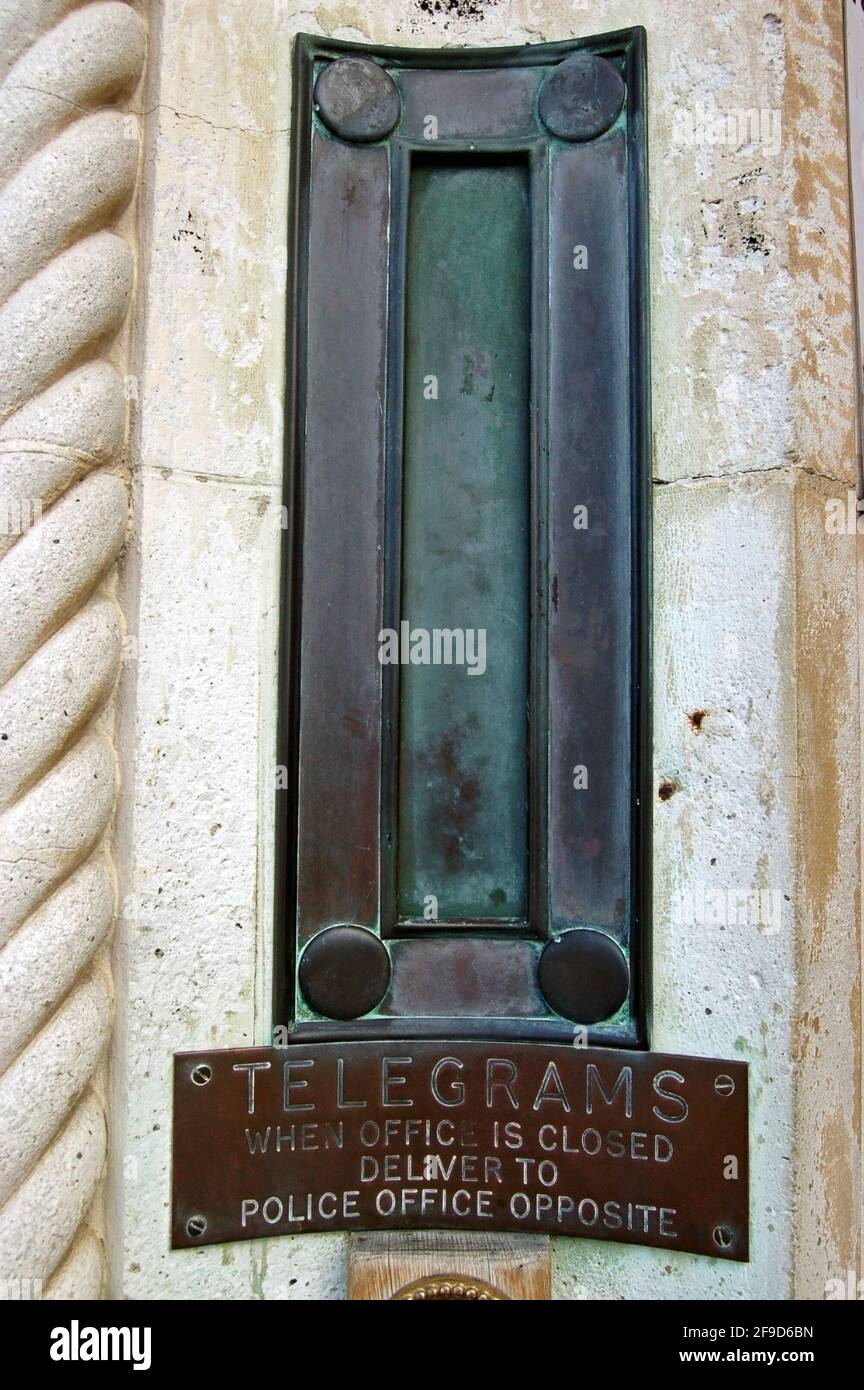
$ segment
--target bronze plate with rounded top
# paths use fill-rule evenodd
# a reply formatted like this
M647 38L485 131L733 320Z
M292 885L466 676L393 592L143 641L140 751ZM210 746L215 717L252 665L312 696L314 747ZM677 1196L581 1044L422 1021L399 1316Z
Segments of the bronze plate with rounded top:
M611 126L621 110L625 95L625 84L617 70L608 60L588 52L580 52L560 63L544 81L539 98L539 114L548 130L559 138L574 141L592 140Z
M367 59L347 57L332 61L319 73L314 86L313 103L322 120L333 133L345 141L370 142L385 138L391 132L399 119L401 111L401 99L398 87L387 71L380 65Z
M439 1301L443 1300L488 1301L508 1300L508 1296L484 1280L464 1275L444 1275L440 1276L426 1276L411 1282L395 1292L390 1301Z
M391 967L388 952L378 937L368 930L354 925L339 925L325 929L309 941L300 960L298 975L301 990L311 1008L325 1017L340 1020L354 1019L368 1013L378 1005L389 987Z
M616 1013L628 996L630 979L628 963L618 944L603 932L590 928L574 929L548 943L541 954L538 970L540 988L547 1002L562 1016L578 1023L591 1024L607 1019Z

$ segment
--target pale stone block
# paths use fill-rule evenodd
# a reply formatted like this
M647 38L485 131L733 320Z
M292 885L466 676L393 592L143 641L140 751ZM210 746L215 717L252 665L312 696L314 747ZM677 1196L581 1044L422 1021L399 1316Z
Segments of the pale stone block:
M114 684L121 653L120 619L116 603L96 597L43 645L0 691L0 810L7 805L51 765L103 704Z
M106 1131L103 1111L95 1096L90 1092L83 1099L66 1125L0 1211L0 1237L5 1277L47 1280L64 1256L92 1202L104 1165L106 1145Z
M118 111L102 111L75 122L32 157L0 193L0 299L4 299L64 247L84 233L113 219L130 196L135 182L139 150L137 124Z
M8 680L21 666L70 615L79 609L117 556L124 541L128 517L127 493L122 479L106 472L97 472L69 490L20 540L5 560L0 575L0 604L14 619L0 634L0 683Z
M0 1073L8 1067L27 1042L47 1020L95 954L112 922L115 894L114 883L105 861L94 857L82 865L13 936L0 955Z
M0 310L0 339L4 340L6 369L0 389L0 415L5 415L22 404L25 398L40 391L54 375L81 357L95 352L103 339L117 334L128 309L133 277L133 255L125 241L111 232L101 231L80 241L58 256L7 300Z
M18 926L67 877L93 849L106 827L113 807L116 777L116 757L111 741L97 733L83 737L66 755L0 816L0 945L4 944Z
M274 652L279 537L254 526L254 506L275 504L280 473L284 263L291 36L300 28L365 42L425 45L509 43L595 34L643 21L648 26L655 461L656 491L655 702L657 763L654 1046L749 1060L752 1080L753 1260L749 1267L590 1241L554 1241L557 1298L783 1298L813 1289L848 1257L859 1223L852 1094L860 1074L855 1009L859 799L855 615L847 562L817 534L824 488L851 479L853 376L839 10L786 0L765 9L741 3L707 12L677 0L636 13L626 0L513 0L450 16L394 3L309 7L280 0L260 6L255 27L231 0L170 0L160 9L160 65L148 84L144 158L146 311L137 325L142 409L134 543L123 580L140 660L123 683L121 745L128 781L118 832L128 895L140 922L124 924L116 962L127 1009L115 1063L110 1237L114 1292L134 1297L342 1297L342 1238L302 1237L172 1254L167 1250L169 1055L178 1048L265 1040L270 1020L266 984L272 945L272 775L276 702ZM766 123L742 138L690 143L680 138L682 115L755 112ZM688 921L672 908L702 887L724 894L726 920ZM741 894L762 893L755 922L735 915ZM223 905L240 896L244 909L232 940ZM848 661L831 651L834 630Z
M259 724L269 717L275 692L261 679L276 632L262 624L262 565L279 550L279 510L273 490L163 475L147 467L138 476L134 529L124 565L124 590L135 594L130 636L137 642L137 659L126 668L120 695L120 736L126 766L116 828L123 914L116 933L115 976L126 1020L117 1068L115 1175L108 1232L126 1296L179 1297L193 1280L200 1297L249 1297L263 1252L235 1249L204 1259L172 1256L168 1250L165 1206L170 1172L170 1097L173 1052L198 1045L239 1046L255 1041L258 880L256 843L262 780L269 803L275 795L275 758L260 766Z
M6 1202L28 1174L65 1119L92 1076L109 1038L111 1007L105 979L94 973L77 986L28 1046L0 1077L0 1120L5 1138L0 1157L0 1204ZM21 1111L21 1096L27 1096L26 1112Z
M122 545L128 509L123 481L106 472L79 482L98 463L119 466L126 425L126 386L115 370L92 360L121 329L132 290L134 263L129 245L104 229L128 203L137 170L137 122L130 116L95 109L129 91L141 72L146 39L141 17L127 4L12 0L0 18L0 298L0 339L3 349L0 425L0 594L5 622L0 649L0 854L3 895L0 964L6 998L0 1094L4 1133L0 1276L47 1281L75 1240L85 1214L101 1219L94 1198L104 1158L105 1127L92 1091L69 1120L70 1109L101 1073L110 1020L110 983L104 961L93 960L112 918L114 883L106 855L81 863L94 850L110 819L116 765L101 710L114 685L120 654L119 613L111 598L91 596ZM82 1238L56 1286L98 1292L102 1284L99 1242Z
M126 401L123 381L115 367L104 361L96 360L73 369L38 395L29 400L0 425L0 444L5 448L22 448L27 445L52 446L78 454L88 463L107 462L117 454L123 442L126 424Z
M81 112L114 101L137 82L142 68L146 43L143 21L129 5L108 0L78 8L35 41L6 74L0 94L0 184L10 178L29 156ZM51 22L51 10L46 14L46 25ZM15 0L13 17L20 6Z
M65 1301L69 1300L88 1301L96 1299L102 1295L104 1286L104 1262L101 1242L90 1232L85 1231L78 1239L43 1291L43 1298L48 1301Z

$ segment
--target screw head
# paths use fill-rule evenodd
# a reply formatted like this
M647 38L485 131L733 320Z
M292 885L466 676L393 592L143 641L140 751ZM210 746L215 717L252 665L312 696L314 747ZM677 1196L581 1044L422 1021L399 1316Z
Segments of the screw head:
M207 1219L203 1215L197 1214L192 1216L187 1220L186 1227L187 1234L191 1237L197 1238L201 1236L206 1232L207 1226Z
M729 1076L725 1074L721 1074L716 1077L714 1085L715 1092L721 1096L728 1096L733 1094L735 1090L735 1084L733 1079Z
M212 1069L208 1063L199 1063L193 1069L190 1075L193 1083L199 1086L206 1085L212 1078Z
M734 1235L728 1226L719 1225L714 1228L712 1233L712 1237L716 1245L721 1249L725 1250L730 1248L734 1242Z

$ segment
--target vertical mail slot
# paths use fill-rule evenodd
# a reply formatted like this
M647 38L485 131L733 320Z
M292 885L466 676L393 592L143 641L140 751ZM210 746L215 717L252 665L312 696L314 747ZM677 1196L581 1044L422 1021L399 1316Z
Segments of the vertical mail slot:
M301 1039L485 1038L589 1042L627 1046L646 1045L650 886L649 515L644 34L636 28L592 39L506 50L378 50L306 35L295 42L286 488L278 835L276 1018Z
M405 418L402 460L402 504L398 770L398 921L401 926L528 925L530 558L530 258L529 169L525 158L451 156L411 158L409 185L405 314Z

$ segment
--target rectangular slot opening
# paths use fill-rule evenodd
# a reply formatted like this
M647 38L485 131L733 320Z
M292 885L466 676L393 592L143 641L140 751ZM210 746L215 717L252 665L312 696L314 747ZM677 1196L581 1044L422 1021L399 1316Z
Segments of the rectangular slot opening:
M529 707L531 626L530 295L531 263L530 175L527 156L422 155L411 160L407 222L398 702L397 918L399 925L432 928L526 926L529 914Z

